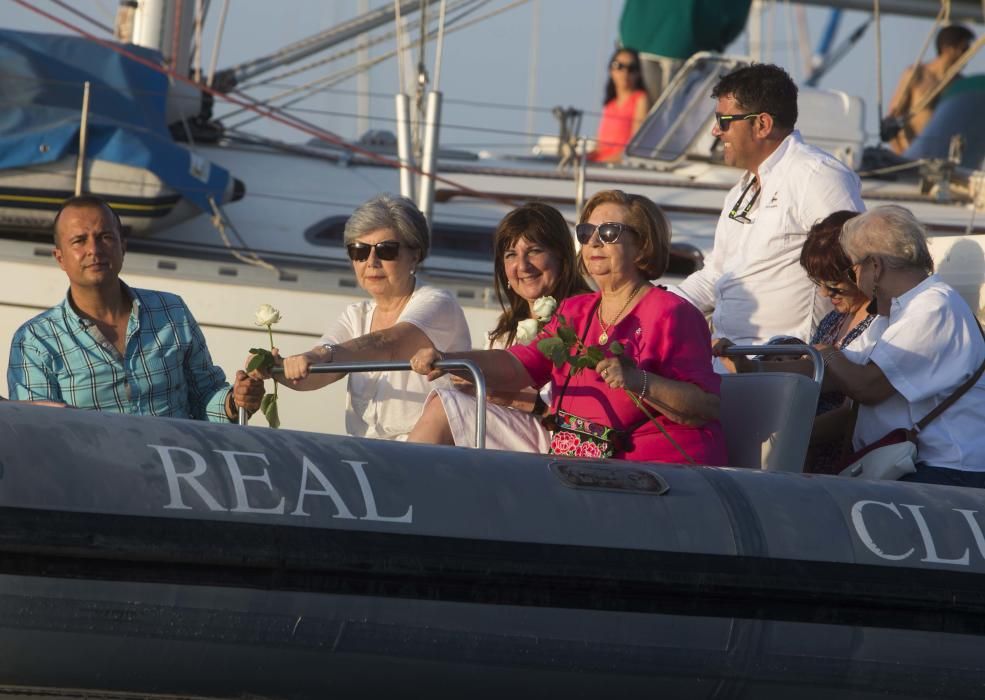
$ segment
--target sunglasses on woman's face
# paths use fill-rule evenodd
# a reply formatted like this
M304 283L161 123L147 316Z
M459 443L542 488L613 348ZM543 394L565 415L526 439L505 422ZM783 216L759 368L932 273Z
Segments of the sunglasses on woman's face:
M847 286L843 287L838 286L826 283L819 280L812 279L811 281L817 286L825 289L829 297L843 297L852 295L855 291L853 288Z
M611 70L622 71L624 70L628 72L634 73L638 71L640 67L638 63L624 63L617 60L613 60L610 65Z
M349 258L353 261L360 262L366 261L369 257L371 249L375 249L376 257L382 261L392 261L396 259L399 253L400 242L396 241L385 241L374 244L369 244L361 242L355 242L347 244L346 247Z
M637 232L633 228L625 224L617 222L608 222L597 225L586 223L576 225L576 235L580 244L587 245L591 240L597 229L601 243L606 244L615 243L623 232L627 231L635 234Z

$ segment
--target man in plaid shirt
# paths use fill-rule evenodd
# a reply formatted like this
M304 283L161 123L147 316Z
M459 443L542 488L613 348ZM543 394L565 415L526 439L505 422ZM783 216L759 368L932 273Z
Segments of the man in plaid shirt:
M60 402L73 407L131 414L165 416L224 422L236 420L239 406L256 411L263 394L263 384L238 371L232 388L225 380L224 371L213 364L203 334L185 303L178 295L129 287L119 279L125 248L119 217L103 200L93 196L79 196L65 201L54 220L54 257L69 278L70 287L65 300L19 327L12 341L7 379L12 399Z

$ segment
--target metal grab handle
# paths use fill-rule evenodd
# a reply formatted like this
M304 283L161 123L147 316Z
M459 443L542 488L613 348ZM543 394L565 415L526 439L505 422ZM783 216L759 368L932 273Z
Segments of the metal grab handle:
M808 355L813 362L814 370L813 379L819 386L823 384L824 372L824 363L823 358L818 350L811 346L803 344L791 345L762 345L758 346L746 345L736 345L728 347L724 352L724 356L767 355L774 355L797 356Z
M487 394L485 378L477 363L472 360L441 360L434 363L434 368L443 370L460 369L467 370L472 376L477 404L475 432L476 446L482 450L485 446L486 422L486 400ZM412 371L410 362L339 362L313 365L309 368L309 373L340 373L382 371ZM239 425L246 425L248 421L245 408L239 408ZM275 367L270 370L275 375L283 372L282 367Z

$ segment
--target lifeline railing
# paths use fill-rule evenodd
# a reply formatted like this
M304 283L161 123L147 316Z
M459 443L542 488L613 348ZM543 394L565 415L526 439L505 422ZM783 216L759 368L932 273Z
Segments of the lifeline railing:
M460 369L468 371L472 375L477 405L475 428L475 439L476 447L481 449L485 448L486 420L486 400L487 394L485 378L479 366L473 360L441 360L434 363L433 368L447 370ZM337 362L313 365L309 369L309 373L340 373L382 371L412 371L409 362ZM239 425L249 424L246 409L239 408ZM276 367L271 370L275 375L283 372L282 368Z
M795 344L787 345L776 344L772 345L746 346L735 345L728 347L725 351L725 356L768 355L793 356L798 357L805 355L809 356L813 363L814 369L813 380L819 385L823 385L824 371L824 363L823 358L818 350L812 346L801 344Z

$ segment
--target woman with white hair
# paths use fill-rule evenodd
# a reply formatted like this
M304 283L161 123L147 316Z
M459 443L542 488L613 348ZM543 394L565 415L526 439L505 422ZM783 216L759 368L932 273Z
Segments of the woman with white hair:
M284 371L276 380L293 390L316 390L341 379L345 373L310 374L310 367L315 364L360 361L406 361L420 349L434 349L444 353L470 350L470 333L461 307L449 291L419 283L414 273L429 251L430 237L427 221L410 199L383 194L361 205L346 222L343 239L359 286L369 293L371 299L351 304L309 351L282 359ZM354 436L404 440L420 416L426 397L435 386L444 386L446 382L431 382L413 372L369 372L349 375L346 420L347 433ZM267 373L257 371L256 375L267 379Z
M985 380L980 371L985 360L985 339L973 312L955 290L933 274L934 265L927 246L925 229L908 209L893 205L878 207L845 222L840 242L853 263L851 268L859 289L872 300L880 317L850 349L819 345L831 382L860 405L853 440L855 450L862 450L895 429L911 429L978 374L976 381L917 434L916 472L903 477L903 481L985 487Z

